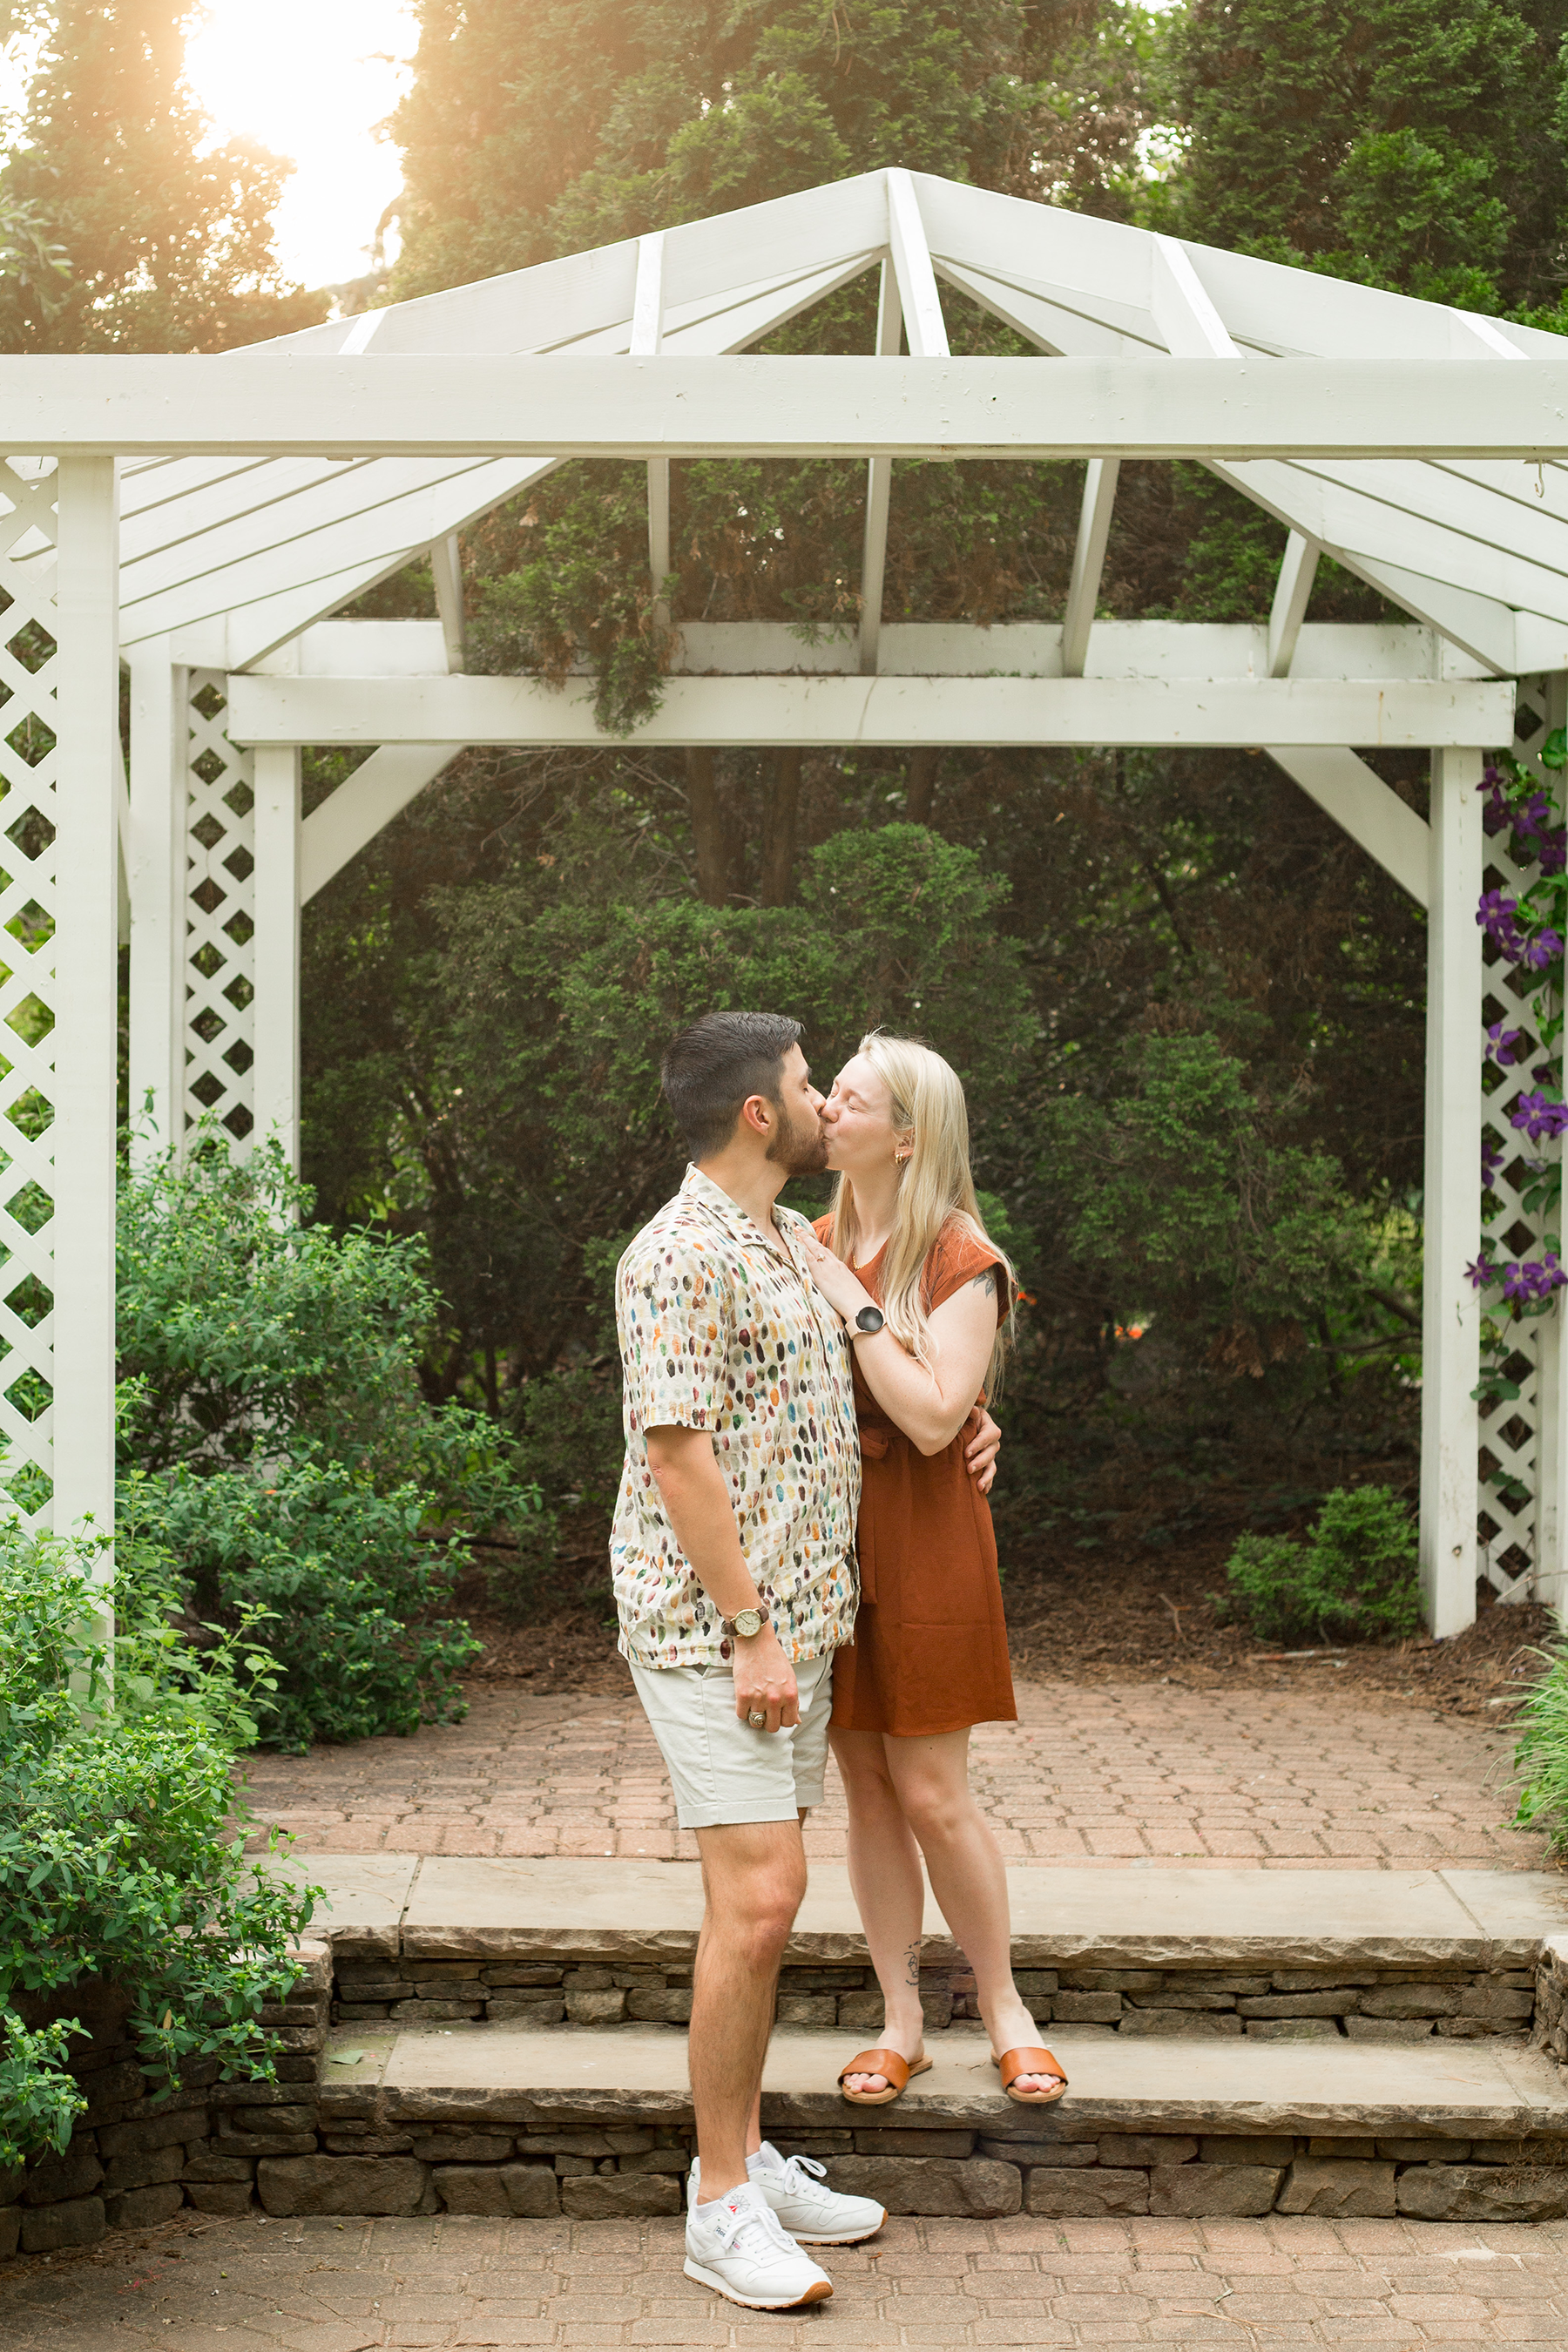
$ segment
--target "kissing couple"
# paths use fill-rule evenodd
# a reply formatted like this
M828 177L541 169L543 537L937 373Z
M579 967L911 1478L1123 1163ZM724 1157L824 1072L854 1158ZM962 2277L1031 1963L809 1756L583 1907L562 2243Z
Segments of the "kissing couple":
M775 2310L825 2300L833 2284L804 2247L858 2242L883 2226L879 2204L827 2188L820 2163L783 2156L761 2137L761 2083L782 1958L807 1884L801 1824L822 1796L830 1741L847 1792L849 1874L886 2009L881 2043L850 2057L837 2080L849 2105L884 2106L926 2069L919 1983L925 1864L936 1900L972 1970L1004 2091L1021 2104L1054 2102L1068 2085L1013 1983L1005 1868L967 1781L970 1727L1016 1718L988 1493L1001 1433L983 1409L1012 1327L1013 1269L984 1229L972 1177L964 1091L949 1064L924 1045L872 1033L823 1094L813 1085L795 1020L764 1013L721 1013L702 1018L672 1040L662 1061L662 1091L692 1159L682 1185L624 1253L616 1282L626 1451L611 1543L620 1642L702 1863L706 1908L695 1965L689 2051L698 2149L688 2184L686 2273L744 2307ZM816 1224L775 1203L790 1178L835 1171L833 1206Z

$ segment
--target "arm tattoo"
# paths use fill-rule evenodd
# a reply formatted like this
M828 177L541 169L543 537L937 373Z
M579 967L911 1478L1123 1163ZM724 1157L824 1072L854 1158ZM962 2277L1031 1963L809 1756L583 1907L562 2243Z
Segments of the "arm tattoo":
M988 1294L994 1295L996 1288L995 1270L992 1267L987 1267L973 1278L971 1286L981 1288Z

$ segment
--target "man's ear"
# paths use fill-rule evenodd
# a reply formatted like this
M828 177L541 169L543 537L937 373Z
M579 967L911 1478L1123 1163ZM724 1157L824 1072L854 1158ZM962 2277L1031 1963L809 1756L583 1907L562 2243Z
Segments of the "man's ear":
M775 1107L766 1097L757 1094L746 1098L742 1107L738 1125L746 1132L763 1137L770 1136L776 1116Z

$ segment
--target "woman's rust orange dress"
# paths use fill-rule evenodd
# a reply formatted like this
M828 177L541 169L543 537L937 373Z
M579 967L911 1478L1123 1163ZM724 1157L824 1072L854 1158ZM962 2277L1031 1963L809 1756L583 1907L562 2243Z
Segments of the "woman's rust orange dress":
M863 1478L858 1532L861 1598L853 1643L835 1654L832 1723L840 1727L908 1737L938 1735L983 1722L1016 1720L991 1508L965 1468L963 1432L937 1455L924 1456L884 1412L863 1379L856 1349L855 1398L862 1444ZM928 1257L923 1276L928 1313L1000 1260L962 1226L950 1223ZM885 1248L856 1270L868 1293L879 1301ZM830 1220L823 1218L815 1229L828 1244Z

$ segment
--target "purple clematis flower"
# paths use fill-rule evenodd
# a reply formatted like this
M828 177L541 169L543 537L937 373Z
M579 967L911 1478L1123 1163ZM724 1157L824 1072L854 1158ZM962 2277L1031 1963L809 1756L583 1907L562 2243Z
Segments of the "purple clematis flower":
M1525 1033L1521 1029L1504 1029L1500 1021L1489 1024L1486 1034L1488 1041L1485 1049L1485 1058L1495 1061L1501 1066L1509 1066L1521 1057L1517 1051Z
M1549 1099L1543 1091L1521 1095L1510 1116L1510 1125L1526 1132L1531 1142L1560 1136L1568 1130L1568 1104Z
M1546 1252L1542 1260L1513 1263L1501 1269L1504 1298L1510 1303L1534 1303L1549 1299L1555 1289L1568 1284L1568 1271L1564 1270L1553 1252Z
M1477 922L1510 961L1520 961L1524 949L1524 939L1517 920L1518 899L1502 895L1501 890L1492 889L1482 896L1477 913Z

